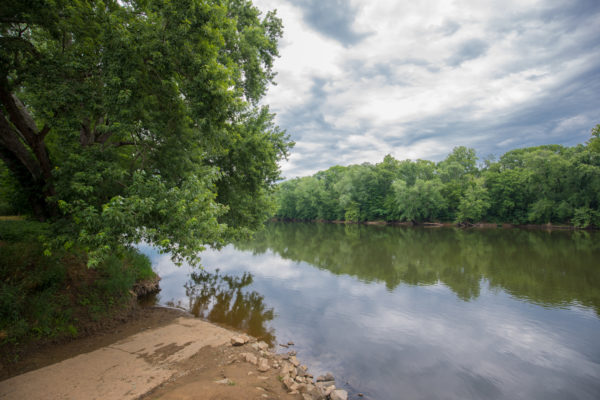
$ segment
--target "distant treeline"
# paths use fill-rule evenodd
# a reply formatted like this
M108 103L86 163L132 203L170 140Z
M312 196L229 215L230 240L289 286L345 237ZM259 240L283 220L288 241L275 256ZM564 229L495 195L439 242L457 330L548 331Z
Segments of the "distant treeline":
M417 223L438 221L464 223L482 222L524 224L544 224L548 223L571 224L579 227L600 226L600 124L592 130L592 138L584 145L569 147L558 145L548 145L512 150L501 156L497 161L489 159L478 165L475 150L458 146L442 161L437 163L425 160L397 160L388 154L379 164L366 163L344 167L335 166L308 177L298 178L281 183L276 194L278 205L277 217L283 219L309 220L382 221L412 221Z

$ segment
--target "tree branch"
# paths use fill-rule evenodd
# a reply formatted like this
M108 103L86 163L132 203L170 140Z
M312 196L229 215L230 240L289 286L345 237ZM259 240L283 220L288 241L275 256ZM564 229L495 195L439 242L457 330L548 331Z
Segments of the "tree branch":
M4 137L5 141L17 138L19 133L23 138L26 144L28 145L36 159L38 165L38 169L46 182L47 186L47 191L50 195L54 195L54 189L51 183L52 179L52 167L48 152L44 142L44 137L47 132L42 136L38 135L39 131L35 123L33 118L24 105L17 96L11 93L8 89L5 79L0 82L0 100L4 106L10 120L18 132L14 132L12 128L9 130L3 129L6 134ZM2 123L11 126L2 113ZM11 145L16 144L10 141Z
M51 128L47 125L44 125L43 129L40 132L38 136L39 136L40 140L44 140L45 136L49 133L50 129Z
M0 86L0 100L4 106L12 123L19 131L24 138L28 145L32 148L36 145L36 137L38 130L33 119L26 109L24 105L14 94L10 93L3 82Z
M0 111L0 146L12 153L15 158L19 160L22 165L28 170L34 180L37 181L41 178L41 171L40 166L19 138L18 132L15 131L7 120L2 111Z
M125 146L130 145L135 145L136 143L132 141L119 141L121 142L116 142L111 144L112 146L117 147Z

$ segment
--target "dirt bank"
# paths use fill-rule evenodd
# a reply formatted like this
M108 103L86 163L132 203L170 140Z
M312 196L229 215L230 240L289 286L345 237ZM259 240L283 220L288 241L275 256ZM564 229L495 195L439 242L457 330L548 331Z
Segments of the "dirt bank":
M177 310L161 308L149 308L110 331L99 332L89 337L39 349L21 362L11 366L11 371L3 371L12 378L0 381L0 398L5 399L138 399L287 399L302 398L300 394L289 395L279 379L279 370L272 367L278 363L273 359L268 370L260 372L255 365L243 361L242 353L253 352L260 357L260 352L252 342L242 346L231 346L231 339L237 333L190 316Z

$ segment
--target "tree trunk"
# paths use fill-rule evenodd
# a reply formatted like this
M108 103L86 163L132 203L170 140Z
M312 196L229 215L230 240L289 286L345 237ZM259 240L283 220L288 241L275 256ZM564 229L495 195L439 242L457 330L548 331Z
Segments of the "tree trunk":
M58 211L56 205L48 201L48 197L56 195L52 179L52 164L45 143L45 137L50 128L44 127L40 132L33 119L21 101L9 91L5 81L0 83L0 100L2 107L0 111L0 157L19 182L27 195L33 212L36 218L43 220L57 215Z

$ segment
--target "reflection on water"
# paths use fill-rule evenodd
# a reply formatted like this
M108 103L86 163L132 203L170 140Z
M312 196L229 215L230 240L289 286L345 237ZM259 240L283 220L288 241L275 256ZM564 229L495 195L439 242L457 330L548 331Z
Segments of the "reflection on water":
M250 285L253 279L251 274L245 273L238 277L220 274L218 269L215 274L205 271L196 271L191 273L191 279L184 285L189 302L188 310L195 316L226 325L246 332L270 344L274 342L273 330L265 327L266 322L272 320L274 316L273 309L266 308L264 304L264 297L254 291L243 292L242 289Z
M511 229L468 230L460 229L413 228L380 226L286 223L271 224L250 242L236 244L236 248L259 254L269 250L286 259L308 263L335 273L354 276L366 282L377 281L384 282L390 291L402 283L414 285L431 285L440 282L446 285L461 299L467 301L479 297L483 282L491 288L502 289L515 296L540 304L556 306L578 303L592 307L600 313L600 243L597 233L561 231L548 232Z
M551 232L516 230L471 230L319 224L295 224L273 223L251 241L237 243L218 251L207 251L202 254L204 270L174 266L168 257L150 248L142 249L153 259L153 266L162 278L158 302L188 309L196 315L241 329L272 342L294 340L300 357L316 375L331 371L349 392L362 392L370 399L599 399L600 391L600 234L592 232Z
M175 285L182 285L185 290L185 298L169 299L161 303L167 306L187 310L195 316L239 330L243 331L270 344L274 344L275 339L272 328L267 328L266 324L274 318L274 312L272 308L267 308L264 303L264 297L257 292L246 290L253 281L252 274L244 272L241 276L234 276L220 273L218 269L214 272L203 270L190 269L187 281L182 282L180 277L175 280ZM159 303L164 296L161 292L153 301ZM163 278L161 289L165 287L165 279ZM171 284L167 278L166 282L167 286Z

